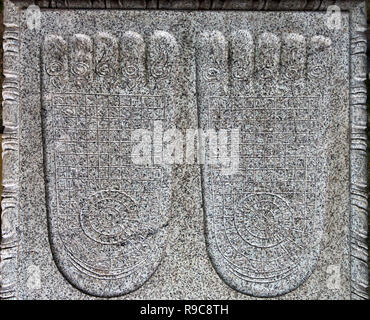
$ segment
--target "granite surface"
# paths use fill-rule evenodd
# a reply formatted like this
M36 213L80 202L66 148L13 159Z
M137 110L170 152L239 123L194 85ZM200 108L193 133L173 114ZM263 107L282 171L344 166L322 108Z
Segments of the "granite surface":
M81 299L102 298L137 299L255 299L259 297L286 299L338 299L365 298L367 268L363 243L366 233L366 171L364 149L364 92L362 83L364 68L363 28L365 16L362 2L344 1L340 29L328 28L326 11L222 11L133 10L127 10L41 9L40 28L30 29L27 10L7 2L4 73L4 188L2 206L1 297L6 298L31 299ZM190 159L171 138L186 137L189 130L198 128L215 134L220 143L222 130L239 134L225 144L226 162L199 164L201 156ZM174 148L166 154L160 150L166 143ZM147 155L144 141L151 142L152 149ZM210 134L203 142L210 148L212 141ZM227 156L234 142L238 152ZM167 141L160 141L164 131L170 135Z

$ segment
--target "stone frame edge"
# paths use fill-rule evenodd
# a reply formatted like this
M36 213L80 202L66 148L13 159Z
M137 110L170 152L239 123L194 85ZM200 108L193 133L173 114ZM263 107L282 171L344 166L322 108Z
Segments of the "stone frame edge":
M367 209L368 205L367 182L367 109L366 105L367 95L366 85L367 61L366 55L367 41L365 33L367 26L365 0L342 0L338 1L330 0L323 1L311 0L293 2L285 0L278 0L274 1L262 0L258 2L247 0L179 0L175 1L161 0L131 0L127 1L113 0L42 0L38 1L24 0L5 0L4 4L3 67L4 80L2 89L3 101L2 110L4 131L2 144L3 174L3 188L1 206L0 279L0 299L17 299L18 234L19 230L18 221L19 212L18 205L20 184L19 157L19 78L20 10L34 4L42 8L71 9L152 9L187 10L301 10L324 11L331 5L337 5L342 9L350 12L350 94L349 99L350 111L350 261L351 299L368 299L368 261L367 240L368 224Z
M19 183L20 174L19 167L19 63L20 37L19 22L19 11L17 5L7 0L4 3L4 10L3 59L3 69L4 79L2 89L2 93L3 101L2 105L3 123L4 129L2 143L2 159L3 163L2 174L3 179L2 182L3 187L1 203L0 272L0 299L12 299L17 298L17 279L18 253L19 237L18 218L19 212L18 205L20 184Z

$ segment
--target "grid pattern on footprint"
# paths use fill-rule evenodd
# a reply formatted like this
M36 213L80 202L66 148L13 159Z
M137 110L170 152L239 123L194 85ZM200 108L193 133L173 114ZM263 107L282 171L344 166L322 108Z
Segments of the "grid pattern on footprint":
M207 111L208 127L213 128L240 128L239 153L240 157L238 173L231 175L225 175L220 168L214 166L205 169L212 182L209 189L211 198L209 211L210 231L214 236L211 250L223 264L217 263L217 267L228 269L222 274L231 278L233 284L257 295L268 295L278 282L282 288L298 284L302 279L300 273L310 273L309 267L302 268L303 255L316 255L308 250L314 242L310 233L321 225L321 201L313 191L324 188L323 170L325 159L325 148L324 129L327 116L320 97L293 97L289 98L273 97L221 97L207 97L208 106Z
M53 226L57 228L58 236L63 246L66 261L74 266L75 270L91 279L99 279L111 289L103 289L107 293L120 291L119 287L124 285L116 281L136 273L141 269L150 267L161 257L160 248L163 244L161 227L167 220L162 216L169 199L169 172L160 165L134 165L131 156L133 146L132 133L135 129L153 129L154 120L165 120L165 107L171 97L156 95L119 95L70 93L72 94L52 94L45 115L50 135L52 139L53 177L55 192L55 207L51 206Z

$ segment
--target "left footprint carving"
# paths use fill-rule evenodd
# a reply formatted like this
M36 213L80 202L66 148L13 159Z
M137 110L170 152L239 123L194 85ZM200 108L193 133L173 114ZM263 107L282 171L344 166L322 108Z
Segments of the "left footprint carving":
M121 295L134 291L150 278L159 265L167 242L167 228L170 212L171 168L153 161L153 155L139 145L144 144L150 148L154 121L160 121L164 129L172 124L172 113L176 106L174 97L177 78L178 46L175 38L167 32L157 31L146 39L136 32L128 31L119 38L107 33L93 35L77 34L69 38L51 35L44 38L42 81L43 85L42 112L48 213L50 240L54 259L59 270L72 285L84 292L95 296L108 297Z

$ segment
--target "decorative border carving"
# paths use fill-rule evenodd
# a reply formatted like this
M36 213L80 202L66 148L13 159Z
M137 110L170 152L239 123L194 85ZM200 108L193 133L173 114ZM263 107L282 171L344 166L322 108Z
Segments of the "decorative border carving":
M3 84L2 90L3 102L2 106L4 131L2 143L3 179L2 183L3 187L1 207L1 232L0 255L0 299L7 299L16 298L17 294L17 275L18 253L18 203L19 181L19 79L18 75L19 61L19 12L17 6L6 0L4 8L4 23L3 48L4 52L3 61L3 73L5 78Z
M40 8L61 9L117 9L137 9L154 10L158 9L175 10L272 10L276 11L283 10L294 11L299 10L322 11L326 10L328 6L336 4L343 10L351 10L359 4L365 1L361 0L295 0L297 1L289 0L33 0L13 0L13 2L18 4L22 8L32 4L38 5Z
M368 205L367 176L367 108L366 104L367 96L367 92L365 83L367 70L367 57L366 55L367 43L365 32L367 28L365 1L353 7L350 11L351 30L350 35L350 121L351 128L350 141L350 198L351 218L350 222L351 242L351 299L368 299L368 267L367 260L368 256L367 239L368 220L367 209Z
M350 12L351 25L350 96L350 120L351 124L350 147L350 199L351 221L350 229L351 233L351 287L352 299L368 299L367 289L368 285L367 252L367 158L366 154L367 142L366 132L367 126L366 93L366 87L364 82L366 78L366 18L365 1L361 0L302 0L298 1L284 0L177 0L34 0L6 0L4 4L4 23L5 27L3 39L4 53L3 113L4 131L2 144L3 148L3 183L1 223L0 266L0 298L16 298L17 256L18 243L17 228L18 218L19 140L18 125L19 107L18 103L19 91L18 69L19 63L19 9L27 7L31 4L35 4L42 8L67 9L85 8L118 9L225 10L313 10L324 11L331 5L337 5L342 9Z

